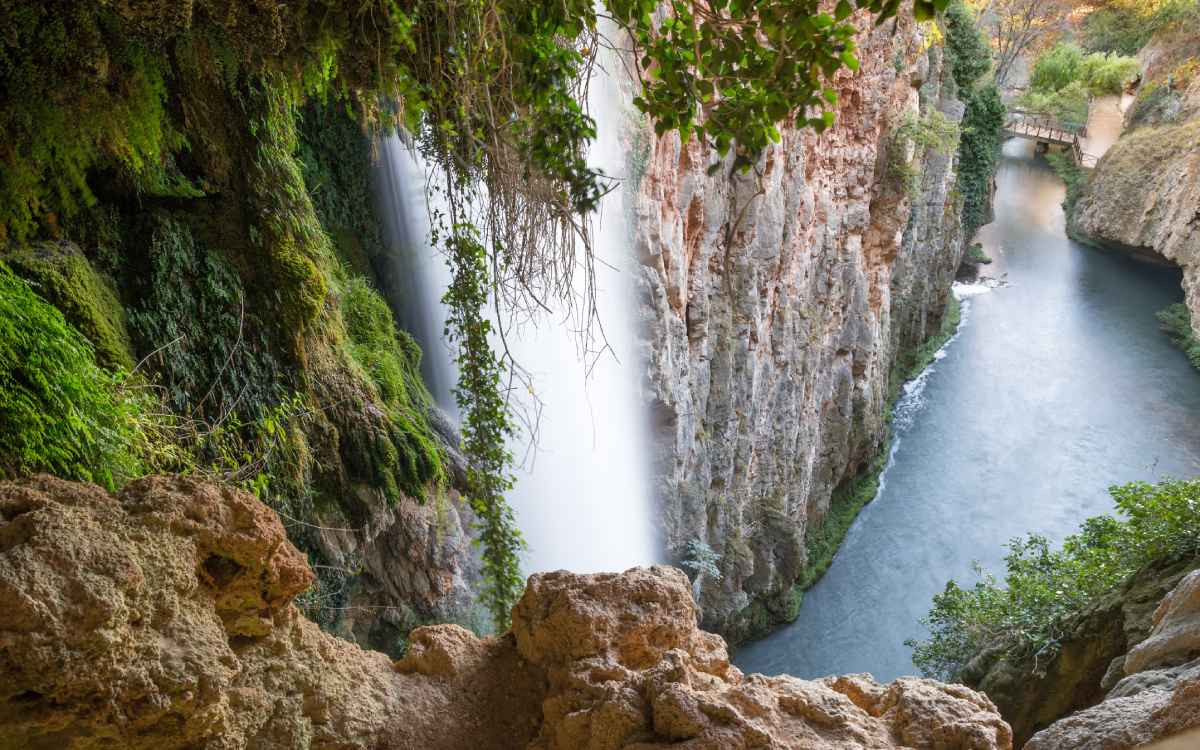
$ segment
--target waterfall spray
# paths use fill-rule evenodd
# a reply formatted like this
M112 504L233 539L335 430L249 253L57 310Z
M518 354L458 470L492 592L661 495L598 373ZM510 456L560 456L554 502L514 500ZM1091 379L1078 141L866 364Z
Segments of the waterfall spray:
M529 434L519 434L509 448L518 459L516 485L509 498L529 547L523 566L526 573L563 568L578 572L618 570L659 561L652 514L649 423L639 392L645 366L638 344L636 278L637 269L624 212L624 187L620 185L603 199L598 215L590 217L596 263L595 292L605 352L588 351L583 338L561 315L543 314L508 331L507 348L529 375L527 392L514 394L525 414L536 414L536 445ZM450 277L444 261L430 242L425 164L397 136L383 139L375 190L386 224L389 258L377 272L405 327L416 337L424 352L422 372L440 406L453 413L454 366L441 334L446 316L440 300ZM589 86L589 111L597 121L599 137L589 153L589 165L619 178L626 170L621 137L623 112L614 59L606 72L598 67Z

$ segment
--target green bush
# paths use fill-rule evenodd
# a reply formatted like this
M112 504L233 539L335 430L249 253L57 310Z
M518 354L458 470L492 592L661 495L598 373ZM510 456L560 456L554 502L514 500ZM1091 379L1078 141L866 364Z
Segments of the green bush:
M1051 115L1061 123L1078 128L1086 125L1090 106L1089 94L1082 81L1072 81L1062 88L1057 90L1031 89L1021 96L1019 102L1026 109Z
M1080 47L1070 43L1061 42L1040 55L1035 62L1031 75L1030 90L1021 97L1021 105L1028 109L1051 114L1064 123L1080 127L1086 124L1090 97L1121 93L1129 83L1137 77L1141 65L1135 58L1101 53L1086 54Z
M1170 306L1158 312L1157 316L1161 327L1178 347L1182 349L1194 367L1200 370L1200 337L1197 337L1193 327L1189 310L1186 305L1179 303Z
M992 58L986 38L980 33L973 13L962 1L951 2L947 8L941 24L945 38L946 55L955 81L962 88L967 88L987 74L991 68Z
M0 475L7 476L45 471L64 478L97 482L110 490L142 471L135 447L140 439L138 425L145 404L121 387L123 377L96 366L92 348L82 334L70 326L59 311L35 293L29 284L0 262Z
M1055 551L1046 538L1035 534L1010 541L1003 584L987 573L968 589L951 580L934 600L934 606L924 622L930 629L929 640L907 642L914 650L913 661L925 676L953 680L973 657L984 650L1001 644L1011 656L1036 655L1042 664L1056 654L1064 621L1124 581L1127 577L1152 561L1200 555L1200 480L1151 483L1138 482L1110 488L1120 518L1102 516L1090 518Z
M988 219L991 199L991 181L995 172L1003 137L1003 129L1006 111L998 89L992 82L970 90L965 99L966 109L962 125L963 134L960 145L958 186L963 198L962 220L964 237L969 240Z
M910 113L894 132L888 147L888 165L890 175L902 185L911 199L917 199L920 188L920 171L907 158L910 144L917 156L930 152L948 154L958 146L960 134L959 126L950 120L940 110L933 110L921 119Z
M1066 214L1070 216L1072 210L1079 197L1088 178L1089 172L1075 162L1074 158L1065 153L1058 152L1046 154L1045 159L1064 182L1067 189L1063 206Z

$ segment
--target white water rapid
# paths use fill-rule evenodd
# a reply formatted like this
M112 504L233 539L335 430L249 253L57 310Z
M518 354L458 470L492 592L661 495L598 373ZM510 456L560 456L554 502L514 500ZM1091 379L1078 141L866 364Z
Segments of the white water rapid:
M582 352L578 335L562 315L544 315L508 333L509 350L530 375L533 394L520 394L529 413L533 411L534 395L541 406L536 447L530 445L528 434L520 434L510 447L518 462L516 487L508 497L529 547L524 563L525 573L563 568L578 572L616 571L660 561L652 517L649 425L639 392L645 367L638 343L635 261L625 216L623 187L605 196L599 214L591 218L596 260L596 295L600 321L609 350L599 355ZM404 327L412 333L424 350L422 373L440 406L453 415L454 368L442 332L446 314L440 300L450 278L443 258L430 243L425 164L396 136L381 141L381 158L376 177L376 197L385 226L390 259L376 272ZM599 137L589 152L589 165L619 178L627 169L620 131L624 120L619 88L612 76L619 68L609 59L606 71L597 69L589 87L589 111L597 121Z

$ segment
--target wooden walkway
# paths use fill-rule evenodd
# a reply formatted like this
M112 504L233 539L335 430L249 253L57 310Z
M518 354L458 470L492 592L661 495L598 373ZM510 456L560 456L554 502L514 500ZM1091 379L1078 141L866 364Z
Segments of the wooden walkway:
M1020 137L1048 145L1057 145L1065 147L1077 165L1087 168L1095 167L1097 158L1084 152L1082 146L1082 138L1086 138L1086 126L1074 126L1062 123L1046 113L1034 112L1013 108L1004 127L1005 134L1011 137Z

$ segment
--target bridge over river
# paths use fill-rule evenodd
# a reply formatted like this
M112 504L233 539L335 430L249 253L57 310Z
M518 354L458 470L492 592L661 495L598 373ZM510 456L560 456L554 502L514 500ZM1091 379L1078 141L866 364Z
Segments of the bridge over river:
M1020 109L1010 109L1004 128L1004 135L1032 140L1043 146L1057 145L1065 148L1077 165L1087 168L1094 168L1099 157L1084 150L1084 141L1087 136L1087 126L1062 122L1050 114Z

